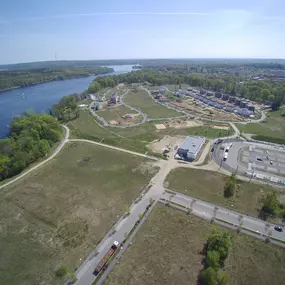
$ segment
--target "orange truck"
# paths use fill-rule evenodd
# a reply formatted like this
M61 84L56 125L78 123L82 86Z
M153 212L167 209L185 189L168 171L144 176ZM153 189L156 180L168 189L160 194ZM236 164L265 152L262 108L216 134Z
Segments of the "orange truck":
M96 277L98 275L103 268L107 263L108 261L114 254L117 250L119 246L119 242L118 241L114 241L113 245L111 247L95 269L93 273Z

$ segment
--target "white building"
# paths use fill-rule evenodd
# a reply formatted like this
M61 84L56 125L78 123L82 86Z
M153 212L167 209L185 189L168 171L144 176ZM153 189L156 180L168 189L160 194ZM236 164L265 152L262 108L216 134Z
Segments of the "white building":
M177 151L177 154L182 158L186 160L191 161L195 160L202 147L206 140L205 137L193 136L187 136L183 143Z

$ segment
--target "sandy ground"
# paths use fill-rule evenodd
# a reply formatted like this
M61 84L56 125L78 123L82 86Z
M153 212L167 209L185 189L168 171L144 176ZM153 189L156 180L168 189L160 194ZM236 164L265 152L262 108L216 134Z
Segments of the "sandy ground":
M173 137L169 136L164 136L161 140L157 141L157 140L152 142L149 146L149 148L153 151L158 153L162 153L164 149L168 148L168 147L172 150L177 144L178 146L182 144L185 138L185 136L177 136Z
M163 124L155 124L156 129L160 130L165 129L166 129L166 126Z
M218 126L215 125L211 127L215 129L229 130L229 127L227 126Z
M183 128L187 128L203 126L203 122L198 120L186 120L176 119L178 120L173 120L165 122L164 124L166 127L177 128L175 129Z

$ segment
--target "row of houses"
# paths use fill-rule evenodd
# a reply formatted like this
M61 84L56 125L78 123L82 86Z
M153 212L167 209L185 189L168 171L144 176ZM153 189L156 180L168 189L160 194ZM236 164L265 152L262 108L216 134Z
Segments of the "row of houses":
M214 100L207 98L207 95L203 95L194 93L191 93L191 95L194 99L198 100L203 103L211 107L213 107L219 110L222 110L227 112L234 113L240 116L245 117L254 117L254 110L255 109L251 110L245 107L245 105L236 106L236 105L226 103L218 102Z

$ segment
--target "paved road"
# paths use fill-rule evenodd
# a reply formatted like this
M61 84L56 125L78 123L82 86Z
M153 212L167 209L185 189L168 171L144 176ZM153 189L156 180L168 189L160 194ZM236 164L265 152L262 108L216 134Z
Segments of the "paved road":
M272 237L280 240L285 241L285 232L279 232L274 230L275 225L249 216L238 213L216 205L212 204L178 193L175 195L165 192L162 197L171 201L172 202L191 208L193 211L192 213L201 217L205 219L210 220L214 217L222 220L229 223L248 229L255 232L259 235L261 234L267 237L270 232Z
M95 278L96 277L92 274L95 268L107 252L115 240L119 241L120 243L124 240L126 235L133 227L150 202L150 199L158 200L160 196L164 191L164 189L162 185L165 178L169 171L169 166L165 161L161 161L161 166L160 170L156 175L151 181L152 186L150 188L147 193L143 195L138 203L133 203L130 208L129 211L130 214L125 218L119 220L113 228L117 231L111 236L107 235L100 244L96 247L96 251L100 253L96 256L88 260L76 272L76 274L78 281L74 284L79 285L91 285Z
M17 181L24 177L36 169L37 169L45 164L54 158L61 150L67 142L69 137L69 129L67 126L63 125L63 126L65 130L65 134L63 139L52 155L45 160L37 164L28 170L24 172L10 181L0 186L0 190Z
M152 210L155 206L157 202L156 200L152 205L150 209L148 210L143 218L137 226L124 245L117 254L115 259L109 264L107 270L101 275L99 281L98 279L97 285L102 285L107 277L107 276L116 264L120 258L127 249L129 245L131 245L132 240L139 230L144 223L147 219Z

